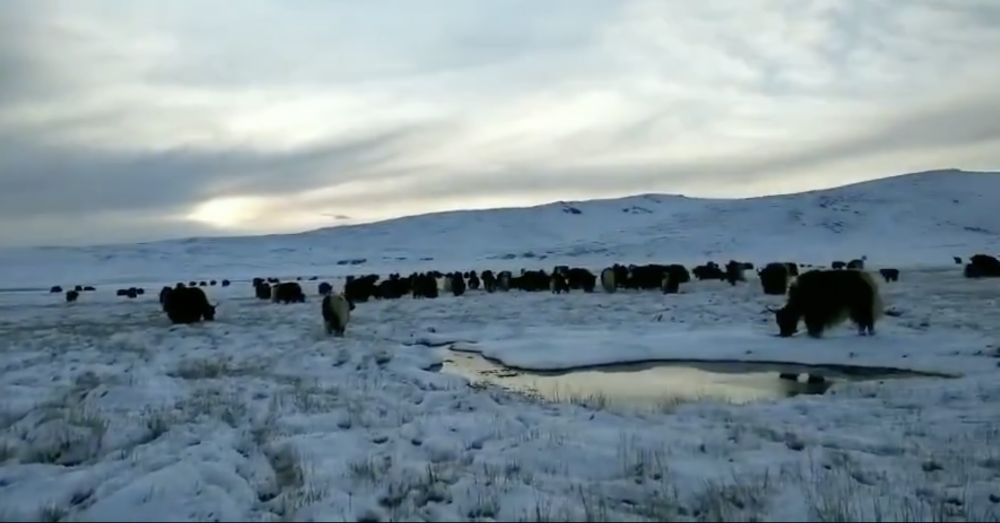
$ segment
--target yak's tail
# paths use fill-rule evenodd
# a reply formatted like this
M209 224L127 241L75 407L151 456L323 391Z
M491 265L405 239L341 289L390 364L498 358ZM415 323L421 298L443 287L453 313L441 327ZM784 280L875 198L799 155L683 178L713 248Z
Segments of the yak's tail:
M880 294L880 289L878 283L869 272L858 270L859 273L862 279L871 289L871 303L873 319L877 320L884 315L884 304Z

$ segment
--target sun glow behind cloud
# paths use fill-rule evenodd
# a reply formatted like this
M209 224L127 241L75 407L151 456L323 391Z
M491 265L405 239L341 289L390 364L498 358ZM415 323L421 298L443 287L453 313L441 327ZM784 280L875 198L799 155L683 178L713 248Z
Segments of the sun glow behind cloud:
M7 0L0 4L0 245L133 240L192 234L275 232L372 220L423 212L654 192L733 197L825 187L881 176L940 167L983 168L1000 163L1000 60L1000 6L988 0L947 1L711 0L695 3L673 0L483 0L474 4L445 0L355 2L247 0L239 8L190 0L77 2L66 0Z

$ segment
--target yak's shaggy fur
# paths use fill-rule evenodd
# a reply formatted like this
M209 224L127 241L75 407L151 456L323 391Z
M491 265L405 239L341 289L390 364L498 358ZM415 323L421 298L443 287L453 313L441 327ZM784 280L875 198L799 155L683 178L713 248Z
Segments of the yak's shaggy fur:
M197 287L181 287L173 289L166 293L163 308L171 322L175 324L189 324L201 321L214 321L216 312L216 306L210 304L204 291Z
M271 298L273 303L301 303L305 302L305 295L300 285L296 282L283 282L275 285L272 288Z
M350 319L350 315L351 305L343 295L338 293L331 293L324 296L321 307L322 315L327 334L333 334L338 337L343 337Z
M875 335L874 324L883 313L883 305L877 284L869 273L859 270L815 270L804 273L789 287L787 304L782 308L774 311L779 329L779 337L790 337L797 332L799 320L804 320L809 336L819 338L824 331L849 319L858 326L859 334Z

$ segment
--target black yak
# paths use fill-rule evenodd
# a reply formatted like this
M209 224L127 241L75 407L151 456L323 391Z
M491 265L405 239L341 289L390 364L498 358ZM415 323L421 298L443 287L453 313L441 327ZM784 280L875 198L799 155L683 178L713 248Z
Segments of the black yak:
M953 260L956 265L961 265L963 262L962 258L960 257L953 257Z
M879 270L880 274L886 282L894 282L898 281L899 277L899 270L894 268L883 268Z
M74 302L78 299L80 294L78 291L74 290L70 290L65 293L65 298L66 302L70 303Z
M272 298L273 290L271 285L265 282L261 281L254 288L256 298L262 300L269 300Z
M201 321L211 321L215 320L216 306L210 304L204 291L197 287L182 287L172 289L166 295L163 308L171 322L175 324L189 324Z
M215 286L217 285L217 281L213 279L214 280L210 280L209 283L210 286Z
M223 279L221 282L221 286L223 287L227 287L230 286L231 282L227 279Z
M966 278L1000 277L1000 262L995 257L984 254L976 254L970 258L970 262L965 267L964 273Z
M744 273L745 269L745 264L734 260L731 260L726 264L724 273L720 279L725 279L731 286L735 286L739 281L745 281L745 277Z
M83 290L88 292L92 292L96 290L94 286L85 286L84 285Z
M63 288L60 286L54 286L50 288L50 293L59 293L63 292Z
M865 267L865 263L864 259L852 259L846 266L846 268L849 269L863 270Z
M832 270L833 269L838 270L845 268L846 264L845 262L841 261L833 261L831 265Z
M495 292L497 289L497 280L496 276L493 271L487 269L481 273L483 288L486 292L491 293Z
M455 272L449 277L451 290L454 296L462 296L465 292L467 288L467 285L463 276L462 272Z
M74 290L79 293L83 291L83 286L81 285L75 285L73 290Z
M197 284L201 287L206 287L208 285L206 281L201 281Z
M565 293L569 293L571 289L566 276L563 272L553 272L551 275L550 286L551 292L555 294Z
M302 290L301 285L296 282L283 282L273 286L271 294L272 302L279 303L305 303L305 295Z
M786 263L768 263L759 273L759 277L764 294L771 295L784 295L787 291L789 279L788 268Z
M333 289L331 284L327 282L322 282L317 285L318 295L323 296L330 294Z
M884 312L878 286L869 273L857 270L814 270L803 274L789 287L787 303L780 309L770 309L775 315L780 337L790 337L797 332L799 320L804 320L809 337L819 338L825 330L849 319L858 326L859 334L875 335L874 324Z
M350 319L350 312L353 306L342 294L336 293L325 294L321 304L321 310L324 323L327 334L333 334L338 337L343 337Z

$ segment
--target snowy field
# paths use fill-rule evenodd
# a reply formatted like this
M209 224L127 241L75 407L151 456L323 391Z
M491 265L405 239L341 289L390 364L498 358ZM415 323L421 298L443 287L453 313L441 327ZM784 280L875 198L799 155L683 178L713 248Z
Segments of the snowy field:
M255 301L248 283L207 290L220 303L218 322L171 327L155 302L158 286L136 301L117 298L109 285L71 305L45 292L0 293L0 521L1000 521L1000 355L993 345L1000 330L1000 281L965 281L958 266L904 270L900 283L883 285L886 303L900 314L884 319L875 338L860 338L846 325L822 340L775 338L772 317L763 309L782 300L761 296L757 282L735 288L716 282L692 283L672 297L653 292L556 296L547 293L471 294L434 300L401 300L359 304L344 340L322 335L318 298L305 304L279 305ZM681 405L672 411L636 413L594 409L571 403L547 403L495 388L470 387L464 378L425 370L441 362L444 350L427 345L448 344L520 367L548 369L659 358L754 360L889 366L966 375L957 379L924 378L838 385L831 394L738 405L705 401ZM315 282L303 282L312 296Z

